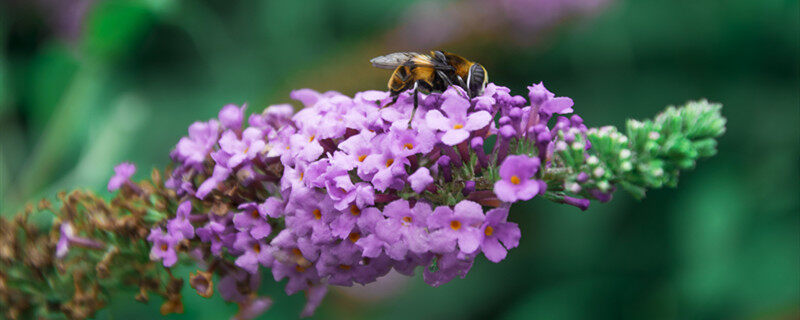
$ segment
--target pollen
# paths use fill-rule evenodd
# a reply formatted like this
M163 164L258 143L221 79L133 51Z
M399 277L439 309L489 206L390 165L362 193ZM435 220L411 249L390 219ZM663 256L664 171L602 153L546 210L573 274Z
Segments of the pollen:
M404 146L406 149L410 150L414 148L414 145L411 143L405 143Z
M350 208L350 213L355 216L361 215L360 214L361 212L359 208L355 205L351 205Z
M252 218L255 219L259 218L259 214L257 210L253 210L251 213Z
M368 155L362 155L358 156L358 161L360 162L364 162L364 161L367 156Z
M351 266L342 264L341 265L340 263L339 268L346 271L351 269Z
M313 215L316 220L320 220L322 216L321 215L321 211L318 209L314 209L312 212Z
M253 251L256 253L260 253L261 249L261 247L259 243L255 243L253 246Z
M391 166L393 164L394 160L395 159L388 159L386 162L386 166L387 168Z
M360 233L356 232L353 232L349 234L348 238L351 242L355 243L356 242L360 239L361 236Z
M453 127L453 129L461 129L465 126L462 124L455 124Z
M302 252L297 248L293 248L292 251L293 254L297 256L302 256Z
M455 230L459 230L461 227L461 222L457 220L452 220L450 224L451 229Z
M403 221L407 223L411 223L413 222L413 218L410 216L406 216L402 218L402 222Z
M313 142L314 138L315 140L315 135L313 135L309 137L309 142Z
M513 175L510 179L510 182L515 185L516 185L520 184L521 180L520 179L517 175Z
M301 182L303 180L304 176L304 172L300 172L299 177Z
M493 234L494 230L494 228L490 226L487 226L484 231L485 235L487 236L491 236Z
M162 244L161 246L161 250L163 251L167 251L168 249L168 245L166 244Z
M297 272L301 273L305 272L306 268L303 267L299 265L296 265L295 268Z

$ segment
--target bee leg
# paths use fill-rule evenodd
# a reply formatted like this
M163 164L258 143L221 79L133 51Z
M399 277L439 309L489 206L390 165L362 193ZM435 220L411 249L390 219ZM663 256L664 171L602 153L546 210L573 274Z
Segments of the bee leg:
M471 92L469 92L469 89L467 85L461 77L462 76L457 76L457 79L460 85L464 88L465 88L465 91L467 91L471 98L473 96Z
M418 87L419 83L418 82L414 84L413 91L413 107L412 111L411 116L408 123L408 128L410 129L413 120L418 107Z
M448 87L453 86L453 87L457 87L446 75L443 71L439 70L436 70L438 76L444 80L447 83ZM460 85L464 90L465 92L469 89L463 84L463 80L462 80ZM465 95L460 90L459 92L460 94L469 100L469 97Z
M399 96L399 91L396 95L393 91L392 93L392 101L383 106L381 106L381 109L388 107L394 104L398 100Z

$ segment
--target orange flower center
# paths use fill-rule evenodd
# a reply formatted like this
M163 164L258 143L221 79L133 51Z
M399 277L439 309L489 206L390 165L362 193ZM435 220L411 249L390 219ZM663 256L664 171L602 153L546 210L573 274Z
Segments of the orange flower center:
M520 184L521 180L520 179L517 175L513 175L510 179L510 182L515 185L516 185Z
M304 177L304 172L300 172L299 177L300 177L300 181L302 181Z
M403 221L407 223L411 223L413 220L414 219L410 216L406 216L402 218Z
M339 266L340 269L345 270L350 270L352 266L341 264Z
M451 229L455 230L459 230L461 227L461 222L457 220L452 220L450 224Z
M309 137L309 142L311 142L315 139L315 135L313 135Z
M257 218L259 217L259 214L257 210L253 210L251 214L252 218L256 219Z
M464 125L460 124L455 124L453 127L453 129L460 129L464 127Z
M350 233L348 237L349 240L354 243L358 241L359 240L361 236L360 233L356 232L352 232L354 233Z
M161 250L163 251L167 251L168 249L168 245L166 244L162 244L161 246Z
M489 226L486 227L484 232L486 236L490 236L492 235L494 231L493 227Z
M321 215L321 211L318 209L314 209L312 212L313 215L316 220L320 220L322 216Z
M358 155L358 160L359 162L363 162L367 156L368 155L360 155L359 157Z
M355 205L351 205L350 208L350 213L355 216L361 215L360 214L361 212L359 208Z
M257 252L255 253L260 253L261 249L261 247L259 243L255 243L253 246L253 251Z
M292 251L293 254L297 256L301 256L302 254L302 252L297 248L293 248Z
M414 147L415 146L411 143L408 143L404 144L404 147L409 150L413 149Z
M299 265L296 265L295 267L296 271L301 273L305 272L306 269L303 267Z
M395 159L389 159L385 162L387 163L385 164L387 168L393 164L394 160Z

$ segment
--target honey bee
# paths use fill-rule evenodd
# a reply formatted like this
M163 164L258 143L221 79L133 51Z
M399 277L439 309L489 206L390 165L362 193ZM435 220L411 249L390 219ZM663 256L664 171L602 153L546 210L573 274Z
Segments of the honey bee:
M488 75L486 69L480 64L466 59L458 55L442 51L430 51L427 55L414 52L398 52L374 58L370 60L373 66L385 69L395 69L387 84L393 98L385 107L395 103L400 93L413 88L414 108L412 115L412 120L418 104L418 92L428 93L433 92L442 92L451 86L461 87L470 99L482 93L488 81Z

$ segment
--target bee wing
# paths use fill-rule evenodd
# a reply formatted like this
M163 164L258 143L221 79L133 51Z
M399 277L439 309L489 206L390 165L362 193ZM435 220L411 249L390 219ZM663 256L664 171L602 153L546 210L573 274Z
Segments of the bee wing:
M377 57L370 60L373 66L384 69L394 69L421 54L414 52L396 52L393 53Z

